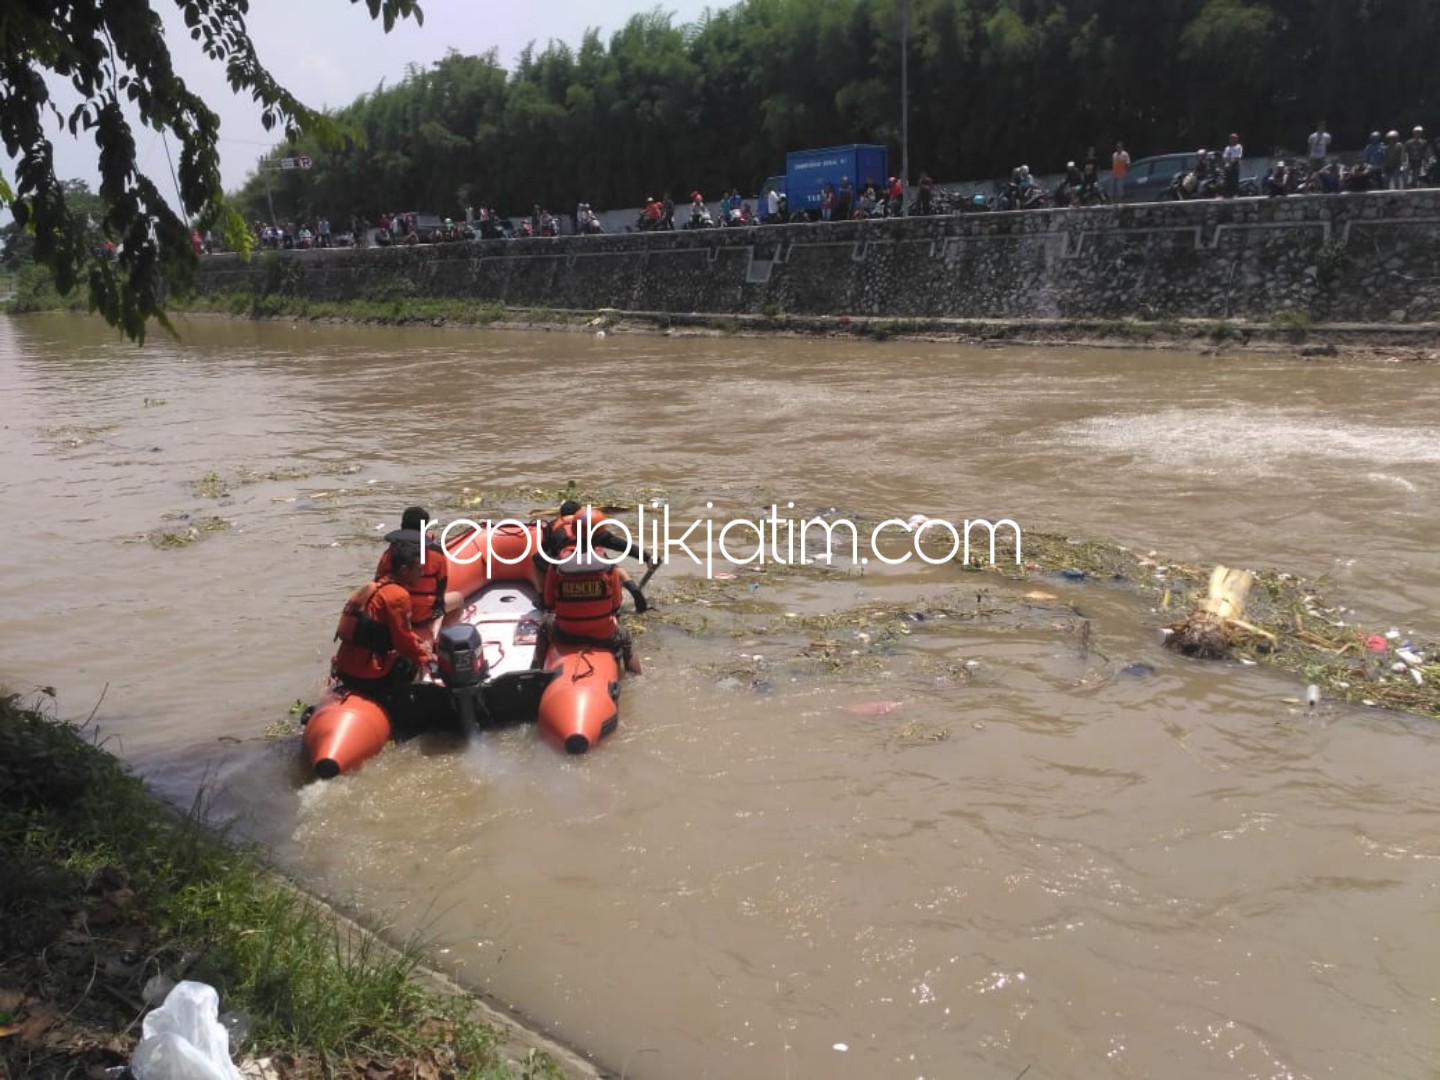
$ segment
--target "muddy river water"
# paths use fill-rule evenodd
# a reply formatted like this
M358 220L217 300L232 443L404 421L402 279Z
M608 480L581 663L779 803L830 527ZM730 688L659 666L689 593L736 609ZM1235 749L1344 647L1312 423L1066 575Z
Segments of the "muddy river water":
M1360 707L1298 705L1304 681L1261 667L1182 661L1157 644L1163 616L1128 588L1049 577L1018 584L946 565L727 568L716 581L676 553L648 587L656 610L638 621L646 674L625 684L621 728L588 756L566 759L523 728L392 748L356 775L306 784L294 737L264 733L320 688L342 599L364 581L403 505L421 501L443 517L539 507L569 481L598 496L652 495L681 520L763 516L771 505L863 517L1009 517L1026 529L1115 542L1174 561L1273 567L1327 580L1327 596L1369 629L1436 636L1440 369L1416 365L1118 350L961 348L956 345L194 323L137 351L87 319L0 320L0 509L11 537L1 576L0 678L21 691L52 684L62 715L96 722L165 797L185 804L201 785L293 877L400 938L423 935L442 966L630 1078L1434 1077L1440 1057L1440 735L1429 721Z

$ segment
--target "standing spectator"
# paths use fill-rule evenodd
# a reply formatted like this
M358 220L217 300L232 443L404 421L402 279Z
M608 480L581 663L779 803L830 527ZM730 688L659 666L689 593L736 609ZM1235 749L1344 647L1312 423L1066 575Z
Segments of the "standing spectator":
M1378 130L1370 133L1369 140L1363 151L1363 163L1371 169L1382 169L1385 155L1384 146L1381 134Z
M1231 133L1222 154L1223 167L1223 197L1234 199L1239 193L1241 162L1243 158L1243 149L1237 133Z
M1308 136L1309 155L1308 160L1309 167L1312 172L1317 172L1326 162L1332 137L1326 130L1325 120L1321 119L1318 123L1315 131Z
M1386 135L1383 164L1384 185L1387 190L1400 190L1404 184L1402 179L1404 158L1404 147L1400 141L1398 131L1391 129Z
M848 176L842 176L839 188L837 189L835 201L835 217L839 220L847 220L851 218L854 205L854 190Z
M1112 166L1111 175L1112 179L1111 194L1112 198L1120 198L1131 159L1122 142L1117 141L1112 156Z
M922 171L918 183L918 196L919 212L924 215L932 214L933 198L933 182L928 173Z
M834 190L827 180L823 185L819 197L820 219L826 222L832 221L835 195Z
M1404 145L1406 160L1404 186L1410 188L1418 187L1424 174L1425 161L1429 151L1428 141L1424 138L1424 128L1417 124L1413 129L1412 136Z
M323 217L319 219L317 227L317 238L318 246L324 248L329 248L331 245L331 225L328 218Z
M899 176L891 176L887 190L888 206L888 211L891 216L903 216L903 206L904 184Z

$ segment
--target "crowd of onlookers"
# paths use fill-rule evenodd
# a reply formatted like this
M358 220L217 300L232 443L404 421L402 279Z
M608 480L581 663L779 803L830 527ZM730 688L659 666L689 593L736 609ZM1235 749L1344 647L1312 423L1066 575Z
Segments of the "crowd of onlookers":
M329 218L321 217L315 221L313 229L309 222L269 223L257 221L252 226L252 237L258 247L272 250L322 248L355 245L357 228L335 234Z
M676 205L667 192L660 200L649 195L633 224L622 224L625 231L718 228L780 223L801 219L827 221L923 214L1091 205L1128 197L1126 178L1133 161L1123 143L1115 143L1107 176L1092 146L1078 163L1070 160L1056 187L1045 188L1024 164L986 195L977 190L965 196L942 190L923 172L906 202L907 186L895 176L857 186L823 184L818 207L792 211L783 192L763 190L751 204L733 187L712 207L698 190L690 192L688 211L677 221ZM1275 158L1262 176L1241 178L1244 150L1238 133L1231 133L1221 150L1200 149L1159 194L1178 199L1394 190L1440 185L1440 136L1430 140L1418 124L1404 140L1398 130L1373 131L1360 153L1332 154L1333 137L1322 120L1306 138L1306 154L1293 158ZM529 215L510 219L490 207L469 208L463 221L412 212L381 214L377 228L356 215L344 231L333 231L329 219L285 224L254 222L253 239L261 249L301 249L484 239L550 237L564 233L593 234L607 231L589 202L581 201L562 229L561 218L536 203ZM212 233L191 235L197 255L222 249Z
M1231 133L1222 151L1199 149L1192 164L1175 175L1171 194L1179 199L1213 195L1229 198L1244 194L1275 195L1401 190L1418 187L1440 185L1440 137L1428 140L1422 125L1414 125L1409 138L1403 140L1399 130L1373 131L1360 154L1340 155L1332 152L1333 137L1322 119L1306 139L1306 153L1299 157L1276 156L1257 185L1247 191L1242 185L1241 174L1244 152L1238 133ZM1122 144L1117 144L1112 157L1112 191L1123 192L1130 159Z

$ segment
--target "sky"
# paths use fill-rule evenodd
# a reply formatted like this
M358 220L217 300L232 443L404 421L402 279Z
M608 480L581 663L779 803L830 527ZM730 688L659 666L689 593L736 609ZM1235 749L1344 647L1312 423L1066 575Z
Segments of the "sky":
M364 0L250 0L247 25L261 61L277 80L305 104L321 110L341 108L359 96L402 81L410 65L428 67L452 51L476 56L496 47L501 64L511 71L520 52L532 41L540 52L551 39L577 48L586 29L596 28L604 44L634 15L659 9L678 26L698 21L706 9L719 10L733 5L734 0L529 0L419 0L425 18L423 28L403 19L386 35L381 20L372 20ZM223 187L230 192L243 184L263 154L280 140L280 132L267 133L259 122L259 108L246 96L234 96L225 81L223 65L207 60L185 30L175 0L150 0L152 8L162 14L176 71L221 118L220 146ZM57 125L52 135L58 178L85 180L94 191L99 185L94 143L82 133L77 139ZM139 167L178 205L161 135L133 122ZM48 81L63 110L75 100L62 82ZM168 151L177 154L173 136ZM13 165L4 168L13 179Z

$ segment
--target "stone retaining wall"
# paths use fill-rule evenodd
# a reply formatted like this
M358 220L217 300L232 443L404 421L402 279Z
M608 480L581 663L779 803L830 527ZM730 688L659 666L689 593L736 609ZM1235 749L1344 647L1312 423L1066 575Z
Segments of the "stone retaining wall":
M1419 191L1123 206L666 233L469 242L405 248L313 250L258 254L248 265L232 254L205 257L200 272L201 292L279 292L317 299L380 301L415 296L458 298L516 307L728 314L763 313L897 317L1015 318L1175 317L1264 319L1285 312L1305 312L1322 321L1416 322L1440 319L1440 189Z

